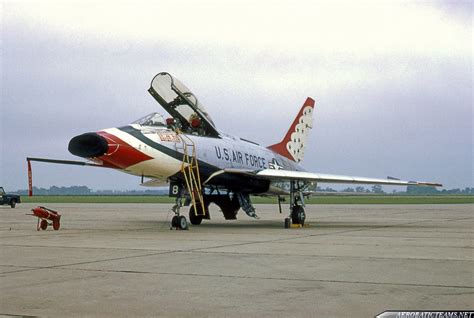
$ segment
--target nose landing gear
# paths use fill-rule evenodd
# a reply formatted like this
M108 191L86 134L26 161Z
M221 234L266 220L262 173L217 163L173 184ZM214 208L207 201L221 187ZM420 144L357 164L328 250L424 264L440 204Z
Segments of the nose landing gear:
M187 220L185 216L184 215L180 215L180 209L183 205L182 200L183 198L181 194L182 193L180 190L180 195L176 197L176 200L175 204L172 208L172 211L176 214L172 217L171 221L171 225L170 230L176 229L179 230L187 230L189 229ZM188 204L186 202L184 205Z
M189 228L187 219L184 215L180 215L180 211L181 207L186 206L190 206L189 215L189 219L192 225L200 225L203 219L209 219L208 204L203 199L199 200L193 200L191 195L187 192L183 185L175 185L179 188L175 191L176 193L176 199L175 204L172 209L175 214L171 220L171 229L184 230L188 230Z
M188 223L186 217L182 215L174 215L171 222L172 229L174 228L182 230L188 230Z

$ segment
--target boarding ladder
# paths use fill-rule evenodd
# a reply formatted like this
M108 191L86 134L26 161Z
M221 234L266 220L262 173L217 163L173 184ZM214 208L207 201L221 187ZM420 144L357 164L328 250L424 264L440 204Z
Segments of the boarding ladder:
M201 180L199 170L198 161L196 157L196 147L194 141L186 135L179 131L177 131L177 135L180 139L182 143L182 149L179 149L178 143L176 146L178 151L183 150L183 158L181 166L181 172L184 176L186 189L190 196L194 212L196 216L205 216L206 214L202 191Z

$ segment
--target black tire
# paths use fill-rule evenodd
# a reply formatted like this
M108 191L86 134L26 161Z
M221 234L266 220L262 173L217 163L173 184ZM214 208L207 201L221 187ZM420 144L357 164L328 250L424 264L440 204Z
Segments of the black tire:
M179 223L178 220L179 216L177 215L173 216L173 217L171 221L171 225L174 229L175 228L179 227Z
M188 225L186 217L181 215L181 216L178 217L179 228L182 230L186 230L188 229Z
M284 228L290 228L291 224L290 218L285 218L284 223Z
M293 208L291 217L293 225L294 224L299 224L304 225L306 215L303 207L298 205L295 205Z
M10 204L11 208L15 208L16 204L16 199L15 201L14 199L10 201Z
M200 225L202 223L203 217L202 215L196 215L193 206L191 206L189 213L189 218L192 225Z

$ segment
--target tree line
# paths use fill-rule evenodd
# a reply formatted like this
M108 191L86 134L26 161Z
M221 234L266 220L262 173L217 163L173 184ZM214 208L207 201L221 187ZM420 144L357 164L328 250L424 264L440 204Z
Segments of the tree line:
M93 190L85 186L74 186L64 187L52 186L49 188L43 188L33 187L33 194L36 195L89 195L93 196L110 195L163 195L168 193L168 189L158 188L150 190L151 189L141 190ZM28 190L21 189L15 192L21 195L28 195Z

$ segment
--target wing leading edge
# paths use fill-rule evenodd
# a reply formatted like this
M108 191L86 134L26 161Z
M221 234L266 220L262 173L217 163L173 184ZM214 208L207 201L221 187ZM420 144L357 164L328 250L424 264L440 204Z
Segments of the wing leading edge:
M323 183L359 184L376 184L385 185L406 186L410 185L423 186L430 186L441 187L443 184L438 183L419 181L405 181L392 178L385 179L351 176L314 173L302 171L279 170L269 169L257 170L235 169L223 169L214 173L204 182L205 184L211 181L216 176L224 174L239 174L272 181L280 182L296 180Z

